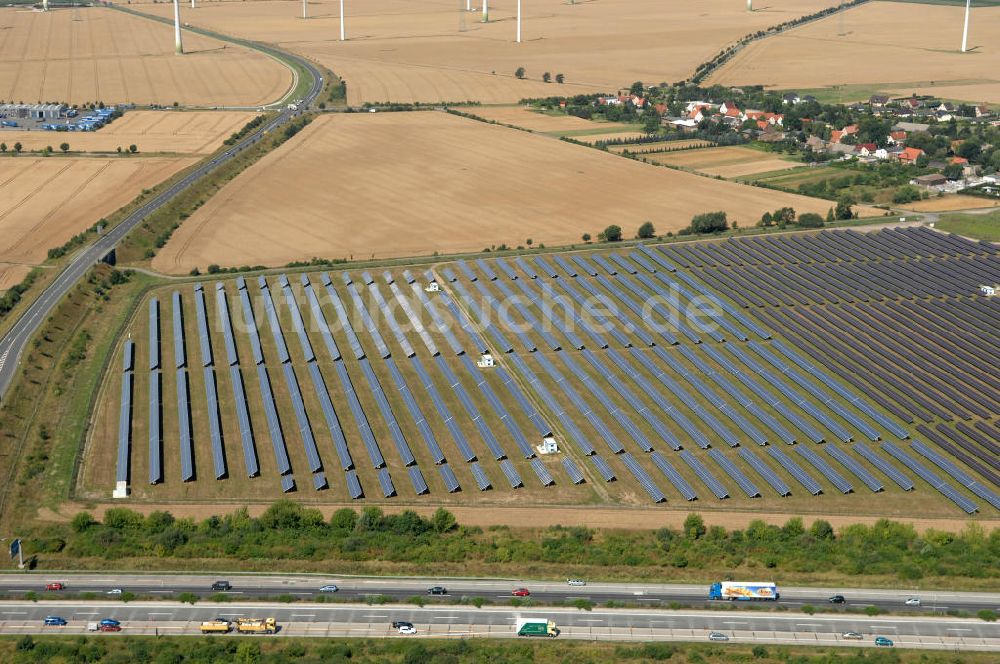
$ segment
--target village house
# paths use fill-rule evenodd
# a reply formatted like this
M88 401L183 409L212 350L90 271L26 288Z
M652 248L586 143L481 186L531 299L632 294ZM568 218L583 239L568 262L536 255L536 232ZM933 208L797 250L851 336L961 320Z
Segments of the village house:
M918 158L925 154L923 149L908 147L903 149L899 152L897 157L900 162L911 164L916 162Z

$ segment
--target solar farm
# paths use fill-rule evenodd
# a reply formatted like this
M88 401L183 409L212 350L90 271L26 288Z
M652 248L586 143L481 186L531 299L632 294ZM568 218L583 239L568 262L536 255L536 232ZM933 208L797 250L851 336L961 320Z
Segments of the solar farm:
M863 233L839 231L449 262L408 269L331 271L183 283L154 289L135 311L101 389L76 492L80 498L132 501L267 501L285 492L320 504L358 501L428 503L687 505L730 510L781 509L818 513L995 515L1000 506L1000 393L993 378L1000 367L1000 301L981 294L980 285L1000 282L1000 252L990 245L918 228Z

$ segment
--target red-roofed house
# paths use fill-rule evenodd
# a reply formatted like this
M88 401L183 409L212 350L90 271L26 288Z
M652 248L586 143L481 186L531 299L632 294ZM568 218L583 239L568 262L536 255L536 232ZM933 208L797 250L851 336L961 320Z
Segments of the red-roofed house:
M949 163L952 165L965 165L969 164L968 159L958 156L956 156L951 159Z
M899 152L897 156L898 160L905 163L915 163L920 156L924 155L924 151L918 148L906 147Z
M630 100L633 105L637 108L642 108L645 106L646 100L642 97L635 95L631 95Z
M875 143L864 143L862 144L857 144L855 147L855 152L862 156L871 156L875 154L877 147Z
M888 138L888 143L894 145L902 144L907 139L907 133L904 131L892 131Z
M749 109L745 111L745 119L751 119L749 120L759 121L764 119L765 112L757 110L751 110Z
M693 120L697 122L701 122L706 116L706 111L708 111L710 107L705 106L701 107L696 107L691 110L688 115L688 118Z
M840 130L834 130L831 134L831 143L840 143L845 136L856 134L858 130L857 125L849 125Z
M720 105L719 112L726 117L740 117L742 113L734 102L728 101L729 102L724 102Z
M770 127L771 125L767 122L762 120L758 120L757 123L756 123L759 129L764 130Z
M764 114L763 119L770 124L775 125L783 125L783 114L771 113L769 112Z

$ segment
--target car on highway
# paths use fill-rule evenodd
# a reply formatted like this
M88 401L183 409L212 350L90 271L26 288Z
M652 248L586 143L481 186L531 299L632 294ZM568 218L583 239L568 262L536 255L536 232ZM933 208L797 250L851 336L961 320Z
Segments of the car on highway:
M407 635L411 634L415 634L418 632L412 624L407 624L401 626L397 629L398 633Z
M567 585L574 586L586 586L587 584L586 580L573 578L574 579L567 579Z
M49 626L64 626L68 624L67 620L61 617L57 616L47 616L44 620L44 625Z
M440 586L435 586L427 589L427 594L432 595L447 595L448 593L447 588Z
M230 582L224 580L220 580L212 583L211 590L216 591L228 591L232 589L232 586Z
M414 625L408 621L392 621L390 626L394 629L398 629L407 626L411 627Z
M916 597L911 597L905 600L905 605L910 606L917 606L917 607L921 606L921 602L920 598Z
M101 626L120 626L120 622L114 619L106 618L100 621L99 624Z
M894 647L894 642L888 638L880 636L876 636L874 640L874 644L878 647Z
M124 591L120 588L115 588L108 590L105 594L115 596L122 595Z
M104 632L118 632L122 631L122 627L119 625L105 625L103 624L99 626L99 631Z
M46 584L45 590L50 591L60 591L65 589L65 584L61 582L51 582Z
M331 593L338 592L339 589L337 585L333 584L329 584L321 587L318 591L325 593Z
M518 588L511 591L511 595L515 597L526 597L530 596L530 591L526 588Z
M829 603L840 604L845 604L846 600L843 594L836 594L828 598Z
M722 642L726 642L730 640L728 635L717 631L713 631L708 635L709 640L713 641Z
M845 632L840 636L844 639L851 640L863 640L863 635L858 632L848 631L850 632Z

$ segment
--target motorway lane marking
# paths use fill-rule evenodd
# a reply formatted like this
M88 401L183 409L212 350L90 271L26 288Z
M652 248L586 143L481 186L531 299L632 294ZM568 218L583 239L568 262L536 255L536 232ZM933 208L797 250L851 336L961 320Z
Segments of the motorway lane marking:
M367 618L386 618L390 617L386 614L387 615L363 615L360 617Z
M432 616L432 619L459 619L462 617L460 616Z
M795 626L798 627L821 627L825 626L823 624L815 623L796 623Z
M290 618L302 617L311 618L315 618L315 614L291 614Z
M946 631L954 631L965 632L969 632L973 631L972 629L958 628L946 628Z
M27 612L18 612L7 611L3 612L3 615L27 615Z
M578 619L578 622L605 622L601 619Z

